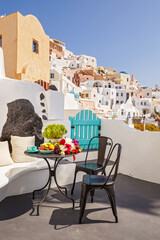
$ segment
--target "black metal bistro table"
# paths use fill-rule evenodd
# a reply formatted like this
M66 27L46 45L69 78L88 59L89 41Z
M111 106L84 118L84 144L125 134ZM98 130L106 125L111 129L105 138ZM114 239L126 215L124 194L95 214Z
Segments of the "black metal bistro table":
M61 193L63 195L67 198L71 200L73 204L73 210L74 208L74 199L68 196L67 193L67 188L65 187L60 186L57 181L56 175L56 171L59 164L63 159L65 157L74 157L72 156L77 154L63 155L55 154L51 153L47 154L43 154L39 152L35 153L30 153L26 151L24 153L29 156L31 157L42 158L45 160L48 166L49 174L48 180L44 187L40 188L42 189L37 189L33 191L33 200L35 197L35 192L40 191L47 187L48 186L47 190L45 194L39 203L38 202L37 209L37 216L39 216L39 210L40 206L47 196L48 193L50 189L51 183L51 179L53 175L55 182L58 189ZM55 160L53 169L52 169L48 160L47 159ZM65 193L61 190L64 189L65 191Z

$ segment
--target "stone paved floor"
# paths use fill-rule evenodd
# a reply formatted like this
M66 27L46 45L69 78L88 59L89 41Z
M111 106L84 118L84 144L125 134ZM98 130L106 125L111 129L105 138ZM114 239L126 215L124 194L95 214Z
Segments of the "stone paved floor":
M56 189L51 189L49 196L40 209L40 216L30 216L32 208L32 203L31 194L29 194L7 198L0 203L0 240L48 240L52 239L57 240L63 239L76 240L82 239L93 240L101 239L128 240L156 240L160 239L160 185L139 180L123 175L119 175L116 182L116 191L117 207L119 219L119 223L114 223L114 218L105 192L101 191L97 191L95 195L95 202L90 204L90 198L88 198L85 214L83 220L83 224L78 225L79 209L80 183L76 184L76 187L74 197L76 200L76 206L75 210L72 210L70 201L65 199ZM69 189L72 186L68 186Z

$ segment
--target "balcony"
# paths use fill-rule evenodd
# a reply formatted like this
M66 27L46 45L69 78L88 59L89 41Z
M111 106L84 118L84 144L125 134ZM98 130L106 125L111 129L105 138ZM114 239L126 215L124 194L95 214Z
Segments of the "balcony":
M43 239L78 239L91 239L93 240L105 238L123 240L142 240L159 239L160 198L160 179L159 175L160 163L160 155L159 146L160 134L157 132L142 132L131 129L121 121L107 120L102 120L102 135L107 135L111 137L114 142L120 142L123 148L119 172L116 182L115 190L119 223L115 223L109 202L105 192L101 191L96 191L94 203L90 203L90 195L88 198L85 214L81 225L78 224L79 210L79 202L82 176L80 174L75 188L74 197L76 201L75 210L72 210L72 206L71 202L62 196L54 186L51 190L46 200L40 209L40 216L30 216L33 206L32 197L31 193L22 195L9 197L0 202L0 221L1 239L28 239L40 240ZM71 188L72 178L67 185L69 191ZM92 152L92 158L94 158L96 152ZM38 198L42 197L42 193L39 193ZM84 156L82 155L77 161L81 160ZM70 176L72 175L70 170Z
M127 176L119 174L116 183L116 191L117 207L119 218L119 223L114 223L114 218L108 201L106 195L103 191L97 191L95 194L95 199L94 203L90 203L90 198L88 197L85 214L83 220L83 224L78 225L79 209L80 183L76 184L74 197L76 200L76 206L75 210L72 210L70 202L60 195L60 193L55 189L51 190L49 195L40 210L40 216L30 216L32 209L32 203L31 194L10 197L4 200L0 204L0 220L1 240L13 239L21 239L25 240L32 239L36 240L49 239L78 239L91 239L93 240L106 238L119 240L124 239L130 240L131 239L142 240L159 239L160 198L160 185L140 180ZM68 185L69 190L72 185Z

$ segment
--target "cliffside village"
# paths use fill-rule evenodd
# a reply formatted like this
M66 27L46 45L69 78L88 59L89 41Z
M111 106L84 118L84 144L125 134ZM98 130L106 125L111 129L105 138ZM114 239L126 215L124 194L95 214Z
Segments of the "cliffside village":
M134 74L131 75L125 70L118 72L112 67L97 66L97 58L82 54L77 56L71 51L66 48L65 43L47 36L44 31L38 19L32 15L23 16L20 12L16 12L7 16L1 16L0 21L0 46L3 49L6 75L8 77L25 81L33 81L43 86L46 90L50 89L64 93L64 108L70 110L90 109L101 117L109 119L116 119L128 121L131 119L140 119L141 123L144 119L148 123L152 123L157 124L155 111L160 112L160 88L157 84L154 88L143 86L135 79ZM18 27L19 31L16 30Z

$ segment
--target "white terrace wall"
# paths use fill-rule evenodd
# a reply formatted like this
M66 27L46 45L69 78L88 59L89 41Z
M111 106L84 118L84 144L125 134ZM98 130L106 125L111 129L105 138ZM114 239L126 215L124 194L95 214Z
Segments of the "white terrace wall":
M5 73L4 60L3 51L1 47L0 48L0 78L5 77Z
M49 118L47 119L53 121L44 121L45 125L48 123L49 124L53 123L55 119L56 121L60 120L63 121L64 117L64 98L63 94L58 92L49 90L48 92L45 92L44 88L37 84L36 83L26 82L21 81L12 79L5 78L1 78L0 81L0 135L7 118L8 109L7 104L15 100L20 99L28 99L33 105L35 109L35 111L41 118L44 113L42 113L43 108L47 111L45 115ZM45 96L44 100L40 100L40 95L42 92ZM64 121L64 126L66 122L68 128L69 121ZM44 106L41 105L42 101L44 104ZM67 130L70 131L70 129Z
M64 97L63 93L61 93L57 91L56 91L49 90L45 92L45 95L47 103L48 115L48 119L52 120L56 119L54 120L63 120L64 118Z
M5 75L5 70L3 52L2 48L0 46L0 136L2 131L2 130L7 118L8 109L7 104L18 99L28 99L33 105L36 113L42 118L42 115L45 115L48 119L47 121L45 120L43 125L45 126L48 124L56 123L60 123L65 125L68 131L68 136L70 133L70 121L63 120L64 118L64 96L62 93L55 91L50 90L46 92L43 87L35 83L31 82L26 82L13 79L6 78ZM44 94L45 98L41 100L40 96L42 92ZM45 113L41 112L45 110ZM43 102L44 106L41 105Z
M26 82L21 81L12 79L6 79L8 78L3 79L0 79L0 134L5 123L7 118L8 109L7 104L15 100L20 99L28 99L33 105L35 109L35 111L41 118L42 114L42 107L40 104L40 95L43 91L44 89L40 86L37 84Z
M116 120L108 120L102 119L102 135L111 137L115 143L117 142L122 144L122 154L120 162L120 166L119 171L124 174L129 175L136 178L160 184L160 132L144 132L132 129L126 124L122 121Z

